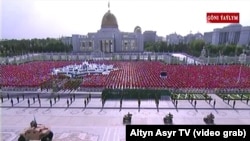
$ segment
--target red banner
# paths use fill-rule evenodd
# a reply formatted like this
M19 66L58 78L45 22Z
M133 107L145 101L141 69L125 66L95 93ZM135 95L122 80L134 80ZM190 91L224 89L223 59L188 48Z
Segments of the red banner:
M240 19L240 14L238 13L207 13L206 19L207 17L207 23L239 23Z

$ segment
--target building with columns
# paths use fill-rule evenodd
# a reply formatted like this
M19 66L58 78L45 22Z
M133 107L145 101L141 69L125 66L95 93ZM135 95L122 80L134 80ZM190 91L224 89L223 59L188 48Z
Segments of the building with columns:
M204 38L207 44L208 43L214 45L222 45L233 44L243 46L250 46L250 26L243 26L240 24L231 24L222 28L217 28L212 31L213 32L205 32L204 35L205 36Z
M104 15L102 19L100 30L94 33L89 33L86 35L79 35L73 34L72 37L73 52L78 53L82 52L87 53L95 52L106 53L119 53L138 52L143 52L144 48L144 44L143 35L141 29L141 27L137 26L134 28L134 32L121 32L119 29L118 23L116 18L114 14L109 10L104 14Z

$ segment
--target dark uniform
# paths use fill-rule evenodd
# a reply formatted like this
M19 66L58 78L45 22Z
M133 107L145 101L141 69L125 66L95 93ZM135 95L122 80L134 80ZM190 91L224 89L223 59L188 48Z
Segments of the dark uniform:
M50 98L50 107L52 107L52 100Z
M122 105L122 98L120 101L120 105Z
M209 105L211 103L212 99L210 97L209 101Z
M159 100L156 100L156 105L158 109L159 104Z
M86 108L87 103L86 99L85 101L84 99L84 105Z
M104 107L105 100L103 98L102 101L102 107Z
M70 103L72 103L72 97L70 97Z
M3 96L1 94L1 101L3 104Z
M30 100L28 98L28 107L30 107Z
M41 102L40 98L38 99L39 105L41 108Z
M233 108L235 108L236 101L234 99L233 104Z
M141 104L141 100L139 98L138 103L139 108Z
M11 97L11 104L13 108L13 99Z
M17 101L19 104L19 96L17 96Z
M67 98L67 107L69 107L69 100Z

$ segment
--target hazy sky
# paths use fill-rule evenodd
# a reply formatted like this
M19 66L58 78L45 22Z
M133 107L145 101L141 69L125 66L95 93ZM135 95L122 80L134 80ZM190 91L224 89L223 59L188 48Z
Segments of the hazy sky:
M70 36L73 34L86 34L89 32L95 32L100 29L102 17L108 10L108 0L1 0L0 11L1 20L0 37L5 39L18 38L42 38L51 37ZM215 28L220 28L229 24L216 24L206 23L206 12L240 12L240 23L244 26L250 26L250 19L249 0L110 0L110 8L112 13L116 16L120 31L133 32L135 26L139 25L144 33L145 30L152 30L157 31L157 35L162 36L175 32L182 35L186 35L192 31L191 33L211 31Z

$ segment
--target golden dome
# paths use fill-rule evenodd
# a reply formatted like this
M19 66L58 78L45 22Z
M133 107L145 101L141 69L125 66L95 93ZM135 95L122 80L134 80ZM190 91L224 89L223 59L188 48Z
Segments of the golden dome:
M118 26L116 18L114 15L114 14L111 13L110 10L107 12L106 12L102 19L101 29L102 28L118 28Z

